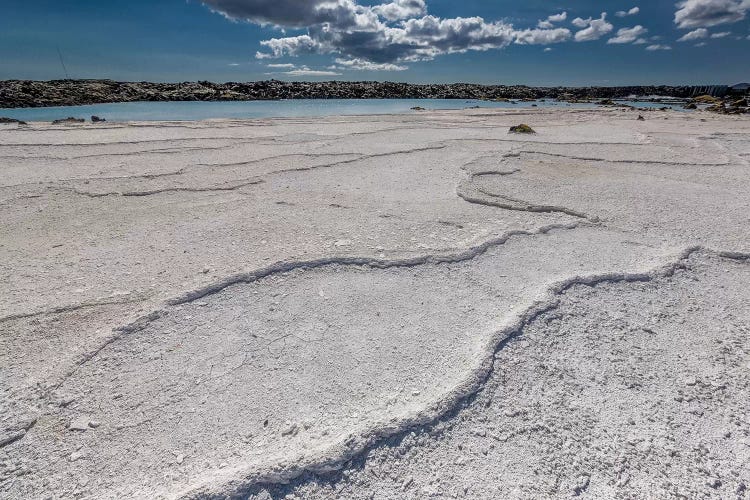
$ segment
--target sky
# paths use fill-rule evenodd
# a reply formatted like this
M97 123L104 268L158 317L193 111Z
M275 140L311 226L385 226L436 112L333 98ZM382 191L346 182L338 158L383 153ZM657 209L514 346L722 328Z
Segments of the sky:
M106 78L125 81L249 81L273 79L288 80L370 80L427 83L461 82L495 84L575 85L728 84L750 81L750 0L435 0L1 0L0 5L0 79L36 79L77 78Z

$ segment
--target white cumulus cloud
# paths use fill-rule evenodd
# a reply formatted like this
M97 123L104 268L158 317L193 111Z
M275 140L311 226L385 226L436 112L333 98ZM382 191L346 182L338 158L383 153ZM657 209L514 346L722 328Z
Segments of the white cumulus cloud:
M625 17L629 16L636 15L640 12L640 8L636 6L632 8L627 11L618 11L614 14L618 17Z
M585 20L580 18L577 18L572 21L574 25L580 28L585 28L575 33L575 41L580 42L593 41L601 38L611 32L614 28L614 26L606 20L607 13L604 11L599 19L595 19L589 18Z
M653 44L646 47L646 50L649 51L670 50L672 50L672 47L668 45L657 44Z
M564 42L570 39L572 35L571 31L566 28L557 28L555 29L528 29L515 32L515 43L523 45L545 45Z
M679 42L683 42L692 41L708 37L709 33L707 29L703 28L699 28L689 32L684 35L677 40Z
M582 42L600 39L615 30L604 12L599 19L574 19L571 23L579 29L576 33L558 24L569 19L567 11L557 11L534 26L516 26L505 20L490 21L478 16L443 18L429 14L426 0L367 0L317 0L199 0L207 7L231 20L269 26L279 31L278 35L261 41L256 58L264 60L312 54L330 55L337 61L324 71L300 66L268 66L277 70L285 70L293 76L332 76L336 70L404 71L411 62L428 61L445 54L502 49L512 44L527 45L548 45L573 40ZM630 33L637 28L620 29L611 43L641 43L646 28ZM627 10L628 16L638 12L638 7ZM286 33L286 29L296 30L290 37Z
M424 0L397 0L390 3L374 6L372 10L382 17L390 21L412 18L418 16L424 15L427 11L427 7Z
M640 25L637 25L631 28L623 28L618 30L616 36L607 41L608 44L623 44L636 42L648 33L649 30Z
M381 71L403 71L409 68L406 66L387 63L375 63L361 59L351 59L349 60L338 58L335 61L339 66L345 69L358 70Z

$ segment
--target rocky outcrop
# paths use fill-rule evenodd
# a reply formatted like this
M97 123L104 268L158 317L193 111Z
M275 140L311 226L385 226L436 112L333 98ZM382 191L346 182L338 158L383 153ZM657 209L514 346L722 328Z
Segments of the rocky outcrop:
M26 122L17 119L5 117L0 117L0 124L11 124L26 125Z
M85 119L81 118L71 117L66 117L68 118L57 119L52 121L53 126L54 125L61 124L75 124L84 123Z
M443 99L528 100L546 98L569 100L594 100L609 99L634 95L660 95L686 98L692 94L692 87L682 86L581 87L577 88L463 84L427 84L423 85L391 82L287 82L275 80L243 83L214 83L205 81L180 83L118 82L110 80L63 80L45 81L8 80L0 82L0 107L37 107L137 101L233 101L290 99L310 98L315 99L338 98L354 99L375 98L438 98Z

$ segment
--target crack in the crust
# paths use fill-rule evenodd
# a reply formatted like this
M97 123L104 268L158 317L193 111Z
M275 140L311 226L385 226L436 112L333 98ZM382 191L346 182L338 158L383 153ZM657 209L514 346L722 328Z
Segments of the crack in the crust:
M252 165L278 159L301 157L306 158L338 157L341 156L356 156L360 158L366 155L359 153L287 153L263 158L229 163L199 163L193 166L183 168L178 172L183 173L185 169L197 166L206 167L228 167Z
M743 262L750 261L750 254L716 251L700 246L693 246L682 251L669 263L648 271L628 273L608 273L574 277L559 281L548 288L545 298L534 301L524 312L513 318L506 319L505 324L494 333L484 349L484 354L465 381L429 407L397 422L379 422L363 434L347 436L327 450L306 456L302 455L261 468L250 465L243 469L235 469L212 483L191 485L177 495L179 498L201 500L243 496L282 484L288 484L298 480L301 485L317 474L327 474L340 470L372 449L390 439L397 440L408 433L433 427L440 422L453 418L461 408L466 407L487 383L494 369L494 357L512 341L522 335L525 329L535 320L559 305L560 296L575 286L595 286L606 283L648 282L658 278L670 277L679 269L684 268L684 262L699 251Z
M571 160L608 163L641 164L677 166L692 166L707 167L730 166L731 162L715 163L676 162L656 160L630 159L610 159L569 155L563 154L529 150L523 150L512 154L515 157L520 157L523 155L530 154L554 157L570 159Z
M0 186L0 189L4 189L43 184L52 184L65 182L69 183L91 181L112 181L141 179L150 180L160 178L183 175L190 170L199 167L226 167L257 164L280 159L297 157L306 158L349 156L363 157L362 153L286 153L288 154L275 155L241 162L220 164L213 164L201 163L185 166L177 170L160 173L151 173L111 176L82 177L59 179L55 181L24 183ZM33 195L37 197L41 195Z
M242 137L231 136L225 137L199 137L179 138L157 139L148 139L129 141L97 142L99 143L73 143L69 142L61 143L10 143L0 144L0 147L85 147L98 147L105 146L128 145L150 144L157 143L182 142L206 140L224 140L243 141ZM273 138L277 136L263 136L254 138L252 140L265 140Z
M264 182L262 179L255 178L238 183L226 186L204 187L198 187L194 188L186 187L173 187L142 191L108 192L93 192L74 189L69 189L72 193L85 196L92 198L98 198L110 196L135 197L142 197L171 192L221 192L234 191L252 185L260 184Z
M258 144L260 140L253 140L249 141L242 141L220 146L197 146L140 150L136 151L124 152L100 153L83 155L67 156L66 157L46 155L32 156L6 155L0 155L0 158L12 158L42 160L53 160L60 161L79 160L89 158L101 158L123 156L148 155L151 154L179 154L197 151L218 151L248 144Z
M264 278L300 269L306 270L335 265L368 267L373 269L404 268L431 264L436 265L464 262L475 258L483 254L490 248L502 245L512 238L516 237L546 234L554 230L572 230L580 226L580 223L547 225L532 231L518 230L509 232L458 252L448 252L437 254L430 254L400 259L381 259L366 257L335 256L303 261L282 261L267 267L246 273L237 274L218 282L166 301L166 307L172 307L192 302L210 295L214 295L233 285L253 283ZM154 311L114 330L114 334L107 338L93 351L82 356L64 376L51 386L51 390L58 388L77 372L81 367L109 345L123 336L142 330L162 316L168 309L162 308Z
M233 191L251 185L263 183L263 177L287 173L309 171L319 169L335 167L378 158L445 149L447 145L442 144L381 153L366 154L350 153L294 154L281 155L243 162L224 164L197 164L196 166L211 167L227 167L256 164L281 158L294 157L357 156L352 158L329 163L273 170L256 176L251 179L244 179L239 183L226 186L202 187L191 188L187 187L173 187L141 191L116 191L98 192L66 187L50 187L49 189L60 191L66 191L79 195L95 198L110 196L120 196L129 197L148 196L168 192L194 192ZM189 169L195 166L188 166L172 172L157 174L147 174L106 178L100 178L104 180L113 180L142 178L147 179L182 175ZM95 177L90 180L100 180Z
M512 138L458 138L446 139L442 142L491 142L495 143L499 142L503 143L506 142L518 144L536 144L556 146L557 145L568 145L577 146L590 145L613 146L644 146L649 145L649 143L641 142L615 142L593 141L562 142L557 142L538 140L529 141L528 138L520 138L516 139Z
M0 440L0 448L2 448L18 441L24 438L30 430L34 427L37 422L37 418L32 418L22 423L22 424L14 430L16 432L11 433L5 437Z
M589 220L593 222L599 222L599 218L595 216L590 216L582 212L567 208L562 206L550 205L544 205L534 204L527 201L500 194L493 193L481 187L474 188L480 193L495 199L505 200L507 203L497 202L484 200L485 204L511 210L519 210L537 213L560 213L575 217Z
M477 178L475 177L492 176L506 176L521 172L521 168L515 168L515 169L503 171L499 170L491 170L477 171L472 173L472 177Z
M465 201L470 203L513 211L521 211L533 213L559 213L578 218L587 220L595 224L601 222L598 216L590 216L582 212L561 206L536 204L523 200L489 192L481 187L473 184L475 178L495 175L506 176L521 172L519 168L508 170L488 170L472 171L468 168L477 161L487 158L494 158L491 156L483 156L463 166L462 170L469 172L468 179L460 182L456 189L456 194ZM519 151L512 151L501 156L500 163L506 162L510 159L520 156ZM484 195L487 197L475 196L471 191Z
M306 261L280 262L265 268L248 273L235 275L225 280L185 294L168 302L172 306L188 303L220 292L230 286L238 284L247 284L272 275L286 273L296 269L313 269L332 265L355 266L362 266L377 269L384 269L402 267L413 267L431 264L451 264L469 261L484 254L491 248L502 245L512 238L523 236L532 236L546 234L554 230L571 230L580 227L581 223L551 224L531 231L523 230L514 230L456 253L429 254L403 259L378 259L362 257L348 257L344 256L330 257Z
M110 305L128 304L139 303L146 299L142 297L129 297L131 298L115 300L115 299L92 301L40 310L30 312L13 314L0 317L0 324L6 322L30 318L40 316L45 316L73 312L84 309L99 307Z
M457 195L468 203L503 209L511 211L520 211L534 213L559 213L582 219L585 219L597 224L601 220L595 216L591 217L584 213L563 207L550 205L537 205L531 204L525 201L508 198L497 195L487 195L504 199L509 203L505 203L500 201L490 200L472 195L464 191L459 187L457 190ZM477 189L480 193L487 194L478 189Z

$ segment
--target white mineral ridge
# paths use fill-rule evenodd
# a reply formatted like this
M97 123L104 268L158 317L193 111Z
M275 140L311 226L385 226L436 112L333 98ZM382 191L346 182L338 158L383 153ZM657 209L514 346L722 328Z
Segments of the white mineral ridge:
M482 110L376 116L115 124L2 126L0 136L0 498L529 498L746 497L750 479L750 120L702 113L650 112L642 122L633 111ZM537 134L508 134L509 126L528 122Z

